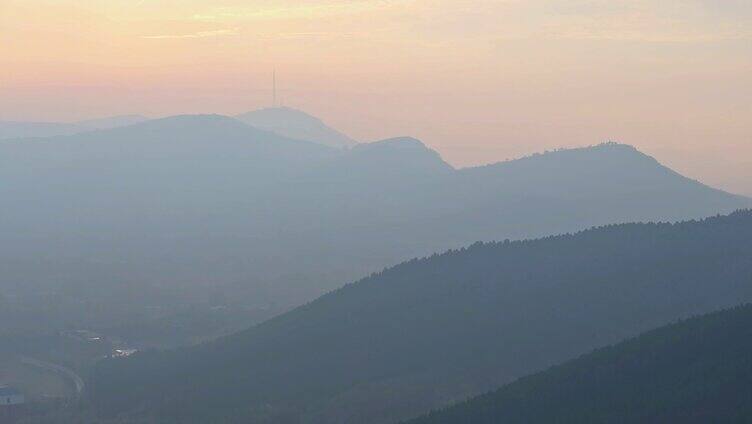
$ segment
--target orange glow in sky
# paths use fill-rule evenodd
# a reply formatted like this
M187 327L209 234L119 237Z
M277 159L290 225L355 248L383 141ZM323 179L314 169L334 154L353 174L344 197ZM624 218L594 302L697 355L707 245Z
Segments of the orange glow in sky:
M752 2L748 0L374 0L0 0L0 120L72 120L135 112L151 116L206 112L233 114L269 105L272 68L276 67L280 95L284 104L308 111L363 142L402 134L419 137L456 166L492 162L550 148L588 145L611 139L632 144L687 175L728 190L752 195Z

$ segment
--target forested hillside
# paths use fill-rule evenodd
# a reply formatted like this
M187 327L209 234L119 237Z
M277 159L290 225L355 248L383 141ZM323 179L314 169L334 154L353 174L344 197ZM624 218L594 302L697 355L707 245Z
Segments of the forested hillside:
M633 339L594 352L537 374L522 378L498 390L409 422L409 424L526 424L647 423L744 423L752 421L752 306L745 306L698 317L651 331Z
M410 261L373 275L244 332L200 346L161 353L142 353L125 360L102 361L90 376L91 402L102 416L156 417L183 422L246 422L250 420L277 422L341 423L352 422L384 423L406 418L478 394L599 347L693 314L704 313L752 300L752 211L742 211L731 215L675 224L636 224L612 225L579 233L518 242L477 243L468 248Z

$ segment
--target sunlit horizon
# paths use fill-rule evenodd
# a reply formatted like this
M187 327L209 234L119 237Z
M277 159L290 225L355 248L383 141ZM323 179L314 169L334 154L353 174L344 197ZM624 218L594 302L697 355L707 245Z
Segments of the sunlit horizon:
M148 1L101 0L84 4L71 0L10 0L0 6L0 120L69 121L123 114L142 114L153 117L192 113L237 114L271 105L271 72L277 69L280 103L313 114L361 142L411 134L425 142L455 166L489 163L548 149L589 145L612 139L635 146L676 170L705 183L737 193L752 195L752 140L752 28L752 3L740 0L693 0L657 4L647 1L550 0L546 1L318 1Z

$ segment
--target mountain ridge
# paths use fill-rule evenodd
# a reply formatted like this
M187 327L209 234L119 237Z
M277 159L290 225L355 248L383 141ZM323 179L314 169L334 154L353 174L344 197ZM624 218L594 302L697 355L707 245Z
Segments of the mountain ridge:
M104 275L125 275L145 298L134 303L149 303L150 293L171 289L175 302L191 292L200 297L208 290L223 292L226 298L247 299L245 307L281 312L364 275L410 258L484 241L536 237L616 222L687 219L729 212L752 203L744 199L702 186L662 170L651 170L659 166L624 147L606 148L609 166L604 166L597 149L538 156L536 160L487 167L455 170L427 145L412 138L396 138L346 149L286 138L222 115L182 115L118 128L50 138L7 140L0 143L0 193L7 201L0 213L0 227L9 243L0 244L0 266L7 272L1 283L31 291L48 289L64 275L61 285L86 287L86 295L102 292L94 283ZM57 212L51 219L46 211L52 206ZM29 255L38 258L36 264L23 259Z
M752 245L752 210L723 216L674 224L621 224L533 240L477 243L469 247L407 262L347 285L301 307L252 328L201 346L166 353L137 355L128 360L107 362L94 372L92 382L99 407L117 414L159 403L164 418L210 420L218 417L202 413L212 410L235 411L224 419L234 423L257 416L253 405L269 404L271 409L308 422L390 422L478 393L608 343L612 343L674 320L752 300L752 289L745 283L752 273L747 254ZM123 387L153 387L149 393L123 392ZM203 406L185 410L195 396L201 397Z
M304 140L339 148L355 145L356 141L340 132L328 126L320 119L300 110L287 107L271 107L243 113L234 117L252 126L279 134L290 138Z
M611 422L628 423L655 423L672 422L693 423L716 422L746 422L752 414L751 391L748 383L752 375L752 365L748 359L751 353L752 305L741 306L679 321L616 344L604 347L538 373L524 377L496 390L407 422L411 424L510 423L594 423Z
M27 138L50 137L76 134L90 131L120 127L146 121L149 119L141 115L120 115L102 118L98 118L66 123L67 122L46 122L24 121L0 121L0 140L10 139Z

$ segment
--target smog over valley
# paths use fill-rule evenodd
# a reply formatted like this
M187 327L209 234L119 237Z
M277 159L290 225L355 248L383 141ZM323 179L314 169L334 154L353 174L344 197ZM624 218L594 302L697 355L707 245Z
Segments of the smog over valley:
M740 0L653 2L642 0L301 0L98 0L5 0L0 3L0 273L0 424L409 424L752 423L752 88L752 2Z

